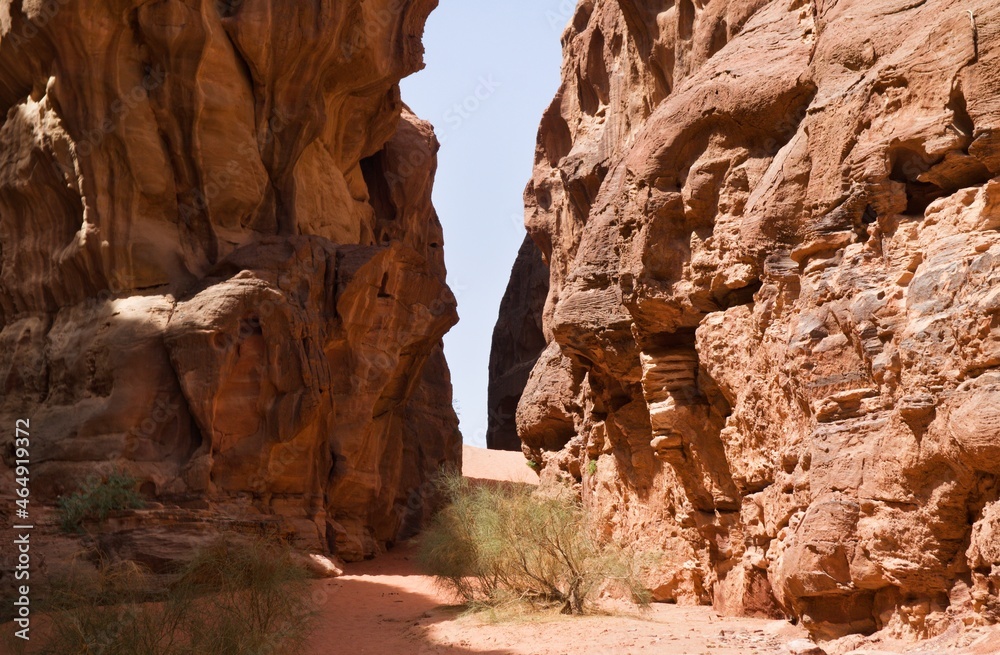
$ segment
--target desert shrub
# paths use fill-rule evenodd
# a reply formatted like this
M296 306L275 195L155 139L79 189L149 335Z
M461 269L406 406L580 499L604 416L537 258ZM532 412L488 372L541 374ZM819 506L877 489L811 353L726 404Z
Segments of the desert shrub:
M299 651L308 637L313 614L310 606L306 573L294 560L288 547L265 540L245 542L223 538L197 552L193 560L176 575L166 588L161 579L131 562L101 567L95 575L72 575L58 582L43 610L46 616L44 628L31 655L259 655L286 655Z
M115 472L104 479L98 478L89 478L79 490L68 496L63 496L58 499L57 507L60 519L60 526L66 532L80 532L82 524L85 520L105 520L112 511L142 508L145 503L142 496L135 489L138 480L125 473Z
M588 460L587 467L587 473L592 476L596 474L598 469L598 465L596 460Z
M627 549L599 542L588 527L582 507L568 494L542 496L522 487L474 485L457 476L442 477L441 485L449 504L434 517L421 542L421 560L431 574L460 595L467 603L494 606L512 601L526 601L535 606L559 605L564 613L582 613L587 610L594 592L614 584L625 590L640 604L648 604L648 592L639 584L634 555Z
M94 653L105 655L155 655L180 652L174 649L184 609L175 599L161 598L154 602L153 582L148 572L134 563L127 562L111 565L104 565L93 575L76 567L66 578L53 582L53 589L43 608L47 618L40 641L42 646L37 652L43 655L80 655Z
M243 544L222 538L203 550L186 566L173 590L173 597L200 599L191 605L200 608L187 623L193 655L207 654L218 655L281 655L297 652L305 642L313 615L307 582L308 574L293 558L290 549L262 539Z

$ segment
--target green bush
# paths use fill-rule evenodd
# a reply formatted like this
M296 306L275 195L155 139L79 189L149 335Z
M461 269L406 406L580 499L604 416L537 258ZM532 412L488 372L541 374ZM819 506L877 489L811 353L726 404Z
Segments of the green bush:
M308 636L307 625L311 622L314 612L309 603L308 574L293 558L289 548L262 540L241 544L223 539L214 543L199 553L184 570L173 591L175 598L202 599L191 606L201 608L186 621L193 649L184 653L222 655L282 655L298 652Z
M456 475L442 478L442 490L450 503L436 515L421 540L421 561L431 574L456 592L470 605L498 606L512 601L526 601L534 606L560 606L564 613L582 613L588 610L594 592L615 584L631 595L636 602L645 605L649 602L648 592L639 582L633 554L628 550L609 544L600 544L588 528L582 507L568 494L548 497L532 493L528 489L509 486L474 486Z
M310 608L306 573L294 560L288 547L268 541L238 542L223 538L196 553L193 561L180 571L171 584L164 590L162 580L130 562L103 567L94 575L75 574L59 582L43 610L48 616L41 635L33 635L31 655L244 655L288 655L299 652L307 639L314 611Z
M96 575L88 575L79 569L65 579L54 582L54 589L42 608L48 619L41 634L33 634L32 644L39 644L39 650L28 651L42 655L80 655L94 653L105 655L158 655L178 652L174 647L184 610L177 598L156 598L149 573L131 562L102 566ZM156 599L162 602L148 602Z
M587 473L591 476L595 475L598 469L598 465L596 460L589 460L587 464Z
M91 478L86 481L81 489L72 495L60 497L57 504L61 528L66 532L81 532L84 520L105 520L111 512L128 509L139 509L145 505L143 498L135 489L138 480L123 472L114 472L105 479Z

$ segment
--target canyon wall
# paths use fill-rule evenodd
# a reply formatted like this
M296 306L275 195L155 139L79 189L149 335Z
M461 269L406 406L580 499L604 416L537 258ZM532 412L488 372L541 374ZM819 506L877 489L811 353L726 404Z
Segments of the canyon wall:
M500 306L498 320L492 336L487 403L489 410L486 440L488 449L519 451L521 446L516 427L516 410L529 376L546 344L543 328L542 312L548 292L548 271L538 248L527 235L520 248L511 272L511 277Z
M574 484L604 533L661 553L650 584L661 601L714 603L722 612L793 616L822 638L881 629L917 636L930 636L957 622L975 624L1000 619L1000 487L1000 164L1000 8L988 1L911 0L581 0L563 36L562 86L541 121L533 178L526 192L526 228L549 270L549 294L540 308L517 281L505 301L526 317L540 311L545 345L517 359L538 358L523 389L506 390L504 398L520 395L515 424L524 450L548 482Z
M440 339L457 320L455 299L445 283L442 231L430 199L438 145L430 125L413 116L401 101L398 81L422 67L422 26L437 0L289 3L272 0L137 0L33 2L3 0L0 5L0 410L3 488L12 490L14 421L31 420L31 493L35 508L75 489L88 477L122 470L137 478L153 509L118 545L151 553L175 548L179 533L202 534L228 524L268 525L313 550L358 560L417 530L428 510L426 481L443 466L460 462L462 446Z

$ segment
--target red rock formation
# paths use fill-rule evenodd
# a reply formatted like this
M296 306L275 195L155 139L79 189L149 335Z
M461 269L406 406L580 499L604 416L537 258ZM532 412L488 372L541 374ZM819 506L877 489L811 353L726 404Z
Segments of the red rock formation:
M423 484L442 464L459 462L461 446L440 339L456 320L455 301L445 282L441 229L430 199L437 143L430 126L410 114L400 100L398 81L422 66L421 30L435 0L316 3L190 0L26 3L0 1L0 366L2 423L32 419L32 490L39 501L68 492L90 475L122 467L140 479L146 493L168 504L209 500L219 519L274 517L305 546L359 559L418 527L425 510Z
M995 548L1000 468L1000 336L996 284L1000 276L1000 152L995 131L1000 125L1000 9L988 1L752 0L582 0L566 32L562 87L542 119L534 176L527 195L527 227L551 271L543 322L548 345L530 376L517 411L518 433L530 458L544 465L543 478L579 483L584 501L608 532L668 552L653 585L662 598L711 601L728 613L787 613L823 637L885 628L916 635L939 633L956 617L968 623L997 620L1000 561Z
M520 450L521 446L516 427L516 410L529 376L546 344L542 326L542 313L548 290L548 270L531 238L525 237L511 272L511 278L500 306L498 321L493 333L489 372L487 448L498 450Z

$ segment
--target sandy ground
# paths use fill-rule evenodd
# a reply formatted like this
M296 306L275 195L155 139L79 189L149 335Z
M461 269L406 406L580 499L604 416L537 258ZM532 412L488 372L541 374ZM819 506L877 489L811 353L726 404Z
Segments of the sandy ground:
M430 654L459 655L788 655L787 644L806 635L802 629L787 622L719 617L711 608L655 605L645 614L569 617L553 614L537 617L514 617L500 622L490 621L488 615L467 615L430 577L420 574L413 543L404 545L372 561L348 565L345 577L315 582L314 599L319 615L312 641L302 655L411 655ZM921 643L892 642L881 638L850 637L838 643L824 644L830 655L1000 655L1000 629L982 628ZM468 478L537 484L537 476L526 466L520 453L499 453L465 446L463 472Z
M644 615L567 617L556 614L491 622L483 615L464 615L453 599L429 577L420 574L411 543L369 562L349 565L344 577L315 583L314 596L320 615L307 655L419 654L546 655L628 655L633 653L681 655L778 655L786 642L803 635L801 630L782 621L720 618L710 608L657 605ZM499 453L465 446L463 474L477 480L497 480L537 484L537 478L520 453Z
M527 466L527 461L521 452L493 451L466 445L463 448L463 475L474 480L507 481L537 485L539 479L537 474Z
M462 609L449 604L455 601L435 586L432 579L417 572L412 546L406 546L369 562L349 566L346 576L317 583L316 599L322 601L317 629L307 651L308 655L360 655L364 654L597 655L661 654L678 655L778 655L789 640L802 636L801 630L782 621L719 618L707 607L686 608L659 604L642 617L612 616L565 617L555 614L533 619L519 618L496 623L488 622L484 616L463 615Z

